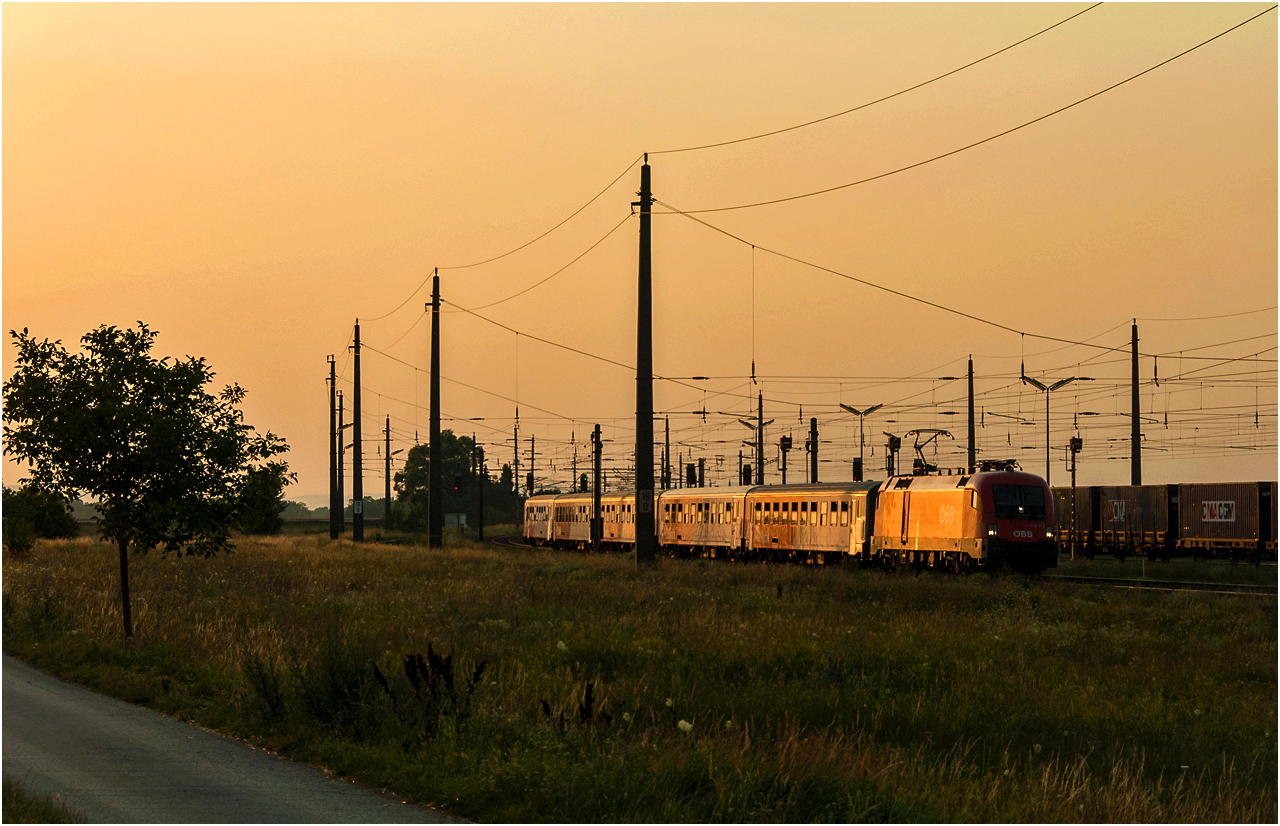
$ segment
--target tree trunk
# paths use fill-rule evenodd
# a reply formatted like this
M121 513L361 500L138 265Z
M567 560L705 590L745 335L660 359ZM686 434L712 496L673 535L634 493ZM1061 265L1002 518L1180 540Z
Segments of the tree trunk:
M120 557L120 578L124 631L125 637L131 640L133 635L129 586L127 548L128 550L128 541L123 539L118 542Z

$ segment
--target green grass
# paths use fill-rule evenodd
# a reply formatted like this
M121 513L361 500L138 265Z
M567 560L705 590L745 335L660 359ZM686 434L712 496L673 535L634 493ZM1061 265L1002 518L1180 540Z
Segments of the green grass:
M83 819L72 814L59 799L28 794L19 783L3 780L3 823L70 823L83 822Z
M1004 821L1247 822L1276 820L1276 602L1199 594L1114 592L1013 576L886 575L849 566L821 569L666 560L640 571L629 558L473 547L454 535L447 549L329 542L326 536L242 540L236 554L208 560L132 557L136 641L121 641L114 549L86 540L40 542L27 558L4 564L5 649L68 678L398 792L456 815L483 821ZM454 660L423 671L415 693L403 658L430 648ZM482 661L486 667L470 693L466 684Z
M1277 586L1277 567L1274 563L1265 565L1219 560L1199 560L1187 557L1161 561L1149 561L1142 557L1130 557L1120 562L1109 556L1099 556L1092 560L1083 557L1073 560L1064 557L1060 559L1058 568L1046 573L1063 575L1178 582L1191 582Z

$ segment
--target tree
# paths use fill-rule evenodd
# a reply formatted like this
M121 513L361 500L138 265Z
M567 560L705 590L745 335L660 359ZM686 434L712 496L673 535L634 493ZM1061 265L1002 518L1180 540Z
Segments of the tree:
M17 491L4 488L0 508L3 512L4 532L7 546L12 533L20 537L66 538L77 536L79 529L67 498L54 492L42 489L28 480L24 480ZM20 546L20 542L9 549L14 550Z
M158 359L150 354L157 334L140 321L137 330L102 326L81 337L82 353L69 353L61 344L10 331L18 351L15 369L3 386L4 454L27 461L36 485L70 498L88 493L97 499L100 535L119 548L121 596L125 637L133 637L128 576L128 551L144 552L162 545L164 554L211 556L230 547L231 529L239 524L250 470L288 449L283 440L273 434L257 435L238 408L245 394L237 384L228 385L216 396L205 391L214 374L202 358Z
M283 524L282 513L288 504L283 497L284 490L288 483L297 477L289 472L284 462L268 462L259 467L249 469L241 497L241 509L240 526L243 533L261 535L278 534Z
M442 473L444 513L466 513L468 524L478 524L478 495L479 473L472 473L472 457L476 443L468 436L457 437L449 430L442 430L441 435ZM409 530L426 530L429 496L430 462L429 445L416 445L407 452L404 468L395 474L395 489L397 496L395 511L397 526ZM519 521L523 500L512 490L512 473L510 465L503 465L499 482L489 479L484 490L485 520L488 525L499 521Z

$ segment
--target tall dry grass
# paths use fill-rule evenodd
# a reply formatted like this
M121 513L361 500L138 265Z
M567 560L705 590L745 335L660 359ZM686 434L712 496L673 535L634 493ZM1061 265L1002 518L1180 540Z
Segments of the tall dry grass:
M409 545L356 545L315 537L241 540L235 554L211 559L132 558L136 642L121 642L114 549L85 539L41 542L28 557L4 564L5 649L127 699L193 719L480 820L769 821L1274 821L1276 816L1276 602L1191 594L1116 593L1011 577L890 576L849 567L824 570L667 561L641 571L626 557L495 550L462 544L437 551ZM407 710L414 695L402 658L429 649L453 656L454 680L488 662L466 715L435 709L429 726ZM373 677L374 664L389 681L384 690Z

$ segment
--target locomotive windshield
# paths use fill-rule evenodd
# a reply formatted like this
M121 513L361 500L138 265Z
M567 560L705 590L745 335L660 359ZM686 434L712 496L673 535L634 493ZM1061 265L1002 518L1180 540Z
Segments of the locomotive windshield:
M1046 508L1043 488L1026 485L997 485L992 485L996 518L1041 521L1046 519Z

